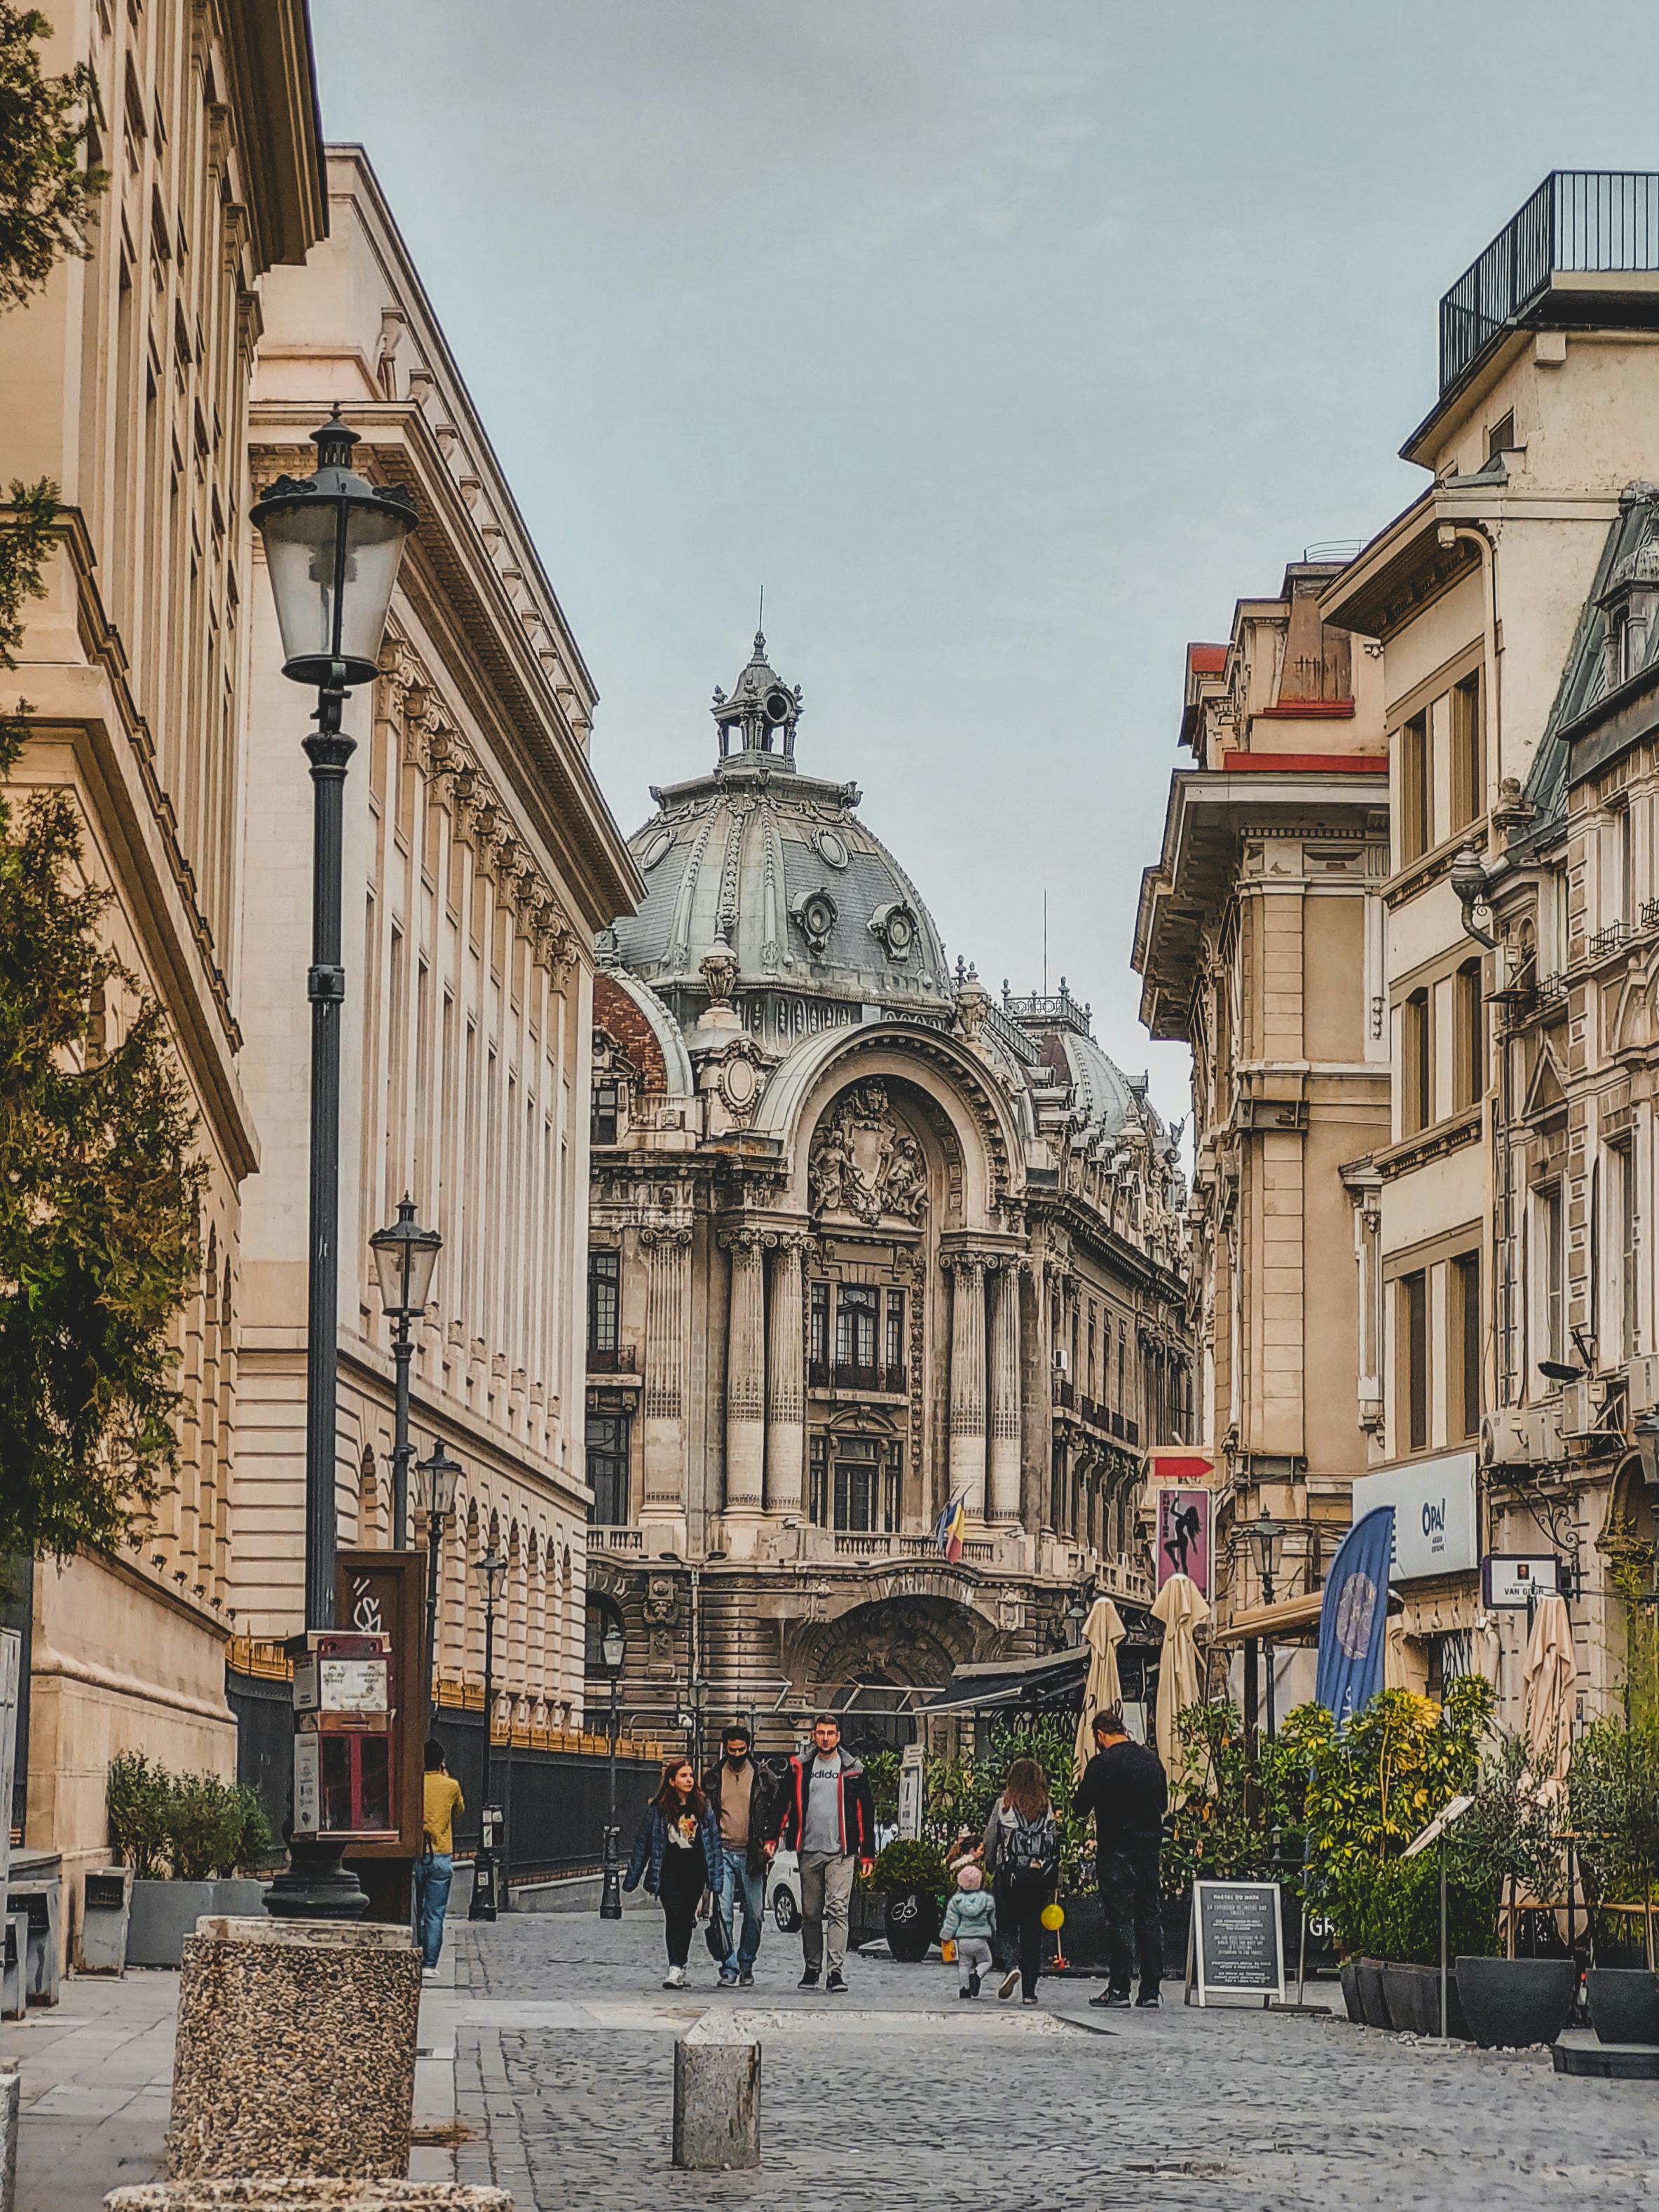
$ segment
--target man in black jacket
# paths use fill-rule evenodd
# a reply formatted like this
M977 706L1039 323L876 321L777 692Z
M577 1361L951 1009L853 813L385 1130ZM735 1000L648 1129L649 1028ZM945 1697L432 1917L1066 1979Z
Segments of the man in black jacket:
M777 1817L774 1784L752 1758L750 1732L742 1722L733 1722L723 1733L721 1759L703 1776L702 1789L720 1819L722 1866L709 1870L715 1905L726 1932L727 1947L719 1978L722 1987L750 1987L762 1933L768 1869L776 1845L773 1839ZM734 1923L738 1899L742 1905L742 1933L739 1938Z
M1095 1819L1098 1883L1109 1942L1108 1990L1089 2001L1096 2008L1121 2008L1129 2006L1133 1960L1130 1931L1139 1958L1139 2008L1158 2007L1163 1965L1159 1864L1163 1823L1168 1803L1167 1778L1155 1751L1130 1740L1119 1703L1096 1715L1092 1724L1096 1747L1073 1796L1073 1812Z

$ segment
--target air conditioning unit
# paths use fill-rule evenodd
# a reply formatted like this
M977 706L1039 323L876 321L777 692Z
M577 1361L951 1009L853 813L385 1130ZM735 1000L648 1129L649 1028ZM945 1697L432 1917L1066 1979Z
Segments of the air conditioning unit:
M1482 1423L1481 1455L1483 1464L1494 1467L1544 1465L1559 1457L1562 1422L1559 1406L1553 1404L1534 1407L1510 1407L1495 1410L1486 1416Z
M1563 1437L1584 1436L1589 1433L1595 1423L1595 1409L1592 1407L1588 1381L1580 1381L1563 1386L1560 1395L1560 1431Z
M1635 1355L1628 1363L1628 1405L1632 1414L1659 1407L1659 1352Z

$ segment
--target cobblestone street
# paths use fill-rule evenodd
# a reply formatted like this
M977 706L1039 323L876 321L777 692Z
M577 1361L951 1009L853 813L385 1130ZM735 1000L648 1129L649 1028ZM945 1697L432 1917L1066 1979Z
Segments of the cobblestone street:
M799 1946L769 1929L746 2012L762 2015L763 2169L757 2174L679 2174L669 2164L673 2035L711 2006L732 2006L699 1946L684 1997L660 1990L660 1929L654 1911L631 1911L619 1927L589 1915L517 1918L459 1936L456 1992L429 2007L454 2033L459 2119L477 2134L458 2154L461 2179L497 2179L536 2212L615 2212L643 2198L730 2209L798 2201L827 2212L874 2207L1205 2207L1218 2212L1291 2212L1335 2206L1626 2208L1650 2198L1659 2175L1659 2108L1650 2086L1557 2079L1543 2053L1513 2058L1424 2046L1330 2020L1182 2009L1174 1983L1158 2014L1091 2015L1091 1981L1048 1982L1040 2016L985 1998L959 2004L951 1970L852 1957L847 1998L798 1996Z

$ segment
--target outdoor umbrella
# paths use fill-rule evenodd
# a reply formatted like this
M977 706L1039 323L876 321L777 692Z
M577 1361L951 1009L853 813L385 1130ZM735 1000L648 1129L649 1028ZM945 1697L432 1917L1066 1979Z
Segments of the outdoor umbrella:
M1075 1760L1079 1775L1094 1751L1092 1722L1095 1713L1121 1700L1121 1693L1116 1656L1117 1648L1127 1631L1115 1604L1107 1597L1096 1600L1083 1626L1082 1640L1090 1655L1076 1741Z
M1542 1778L1544 1796L1554 1798L1565 1786L1570 1747L1570 1724L1577 1663L1565 1601L1559 1595L1551 1594L1538 1602L1528 1642L1524 1670L1524 1728L1534 1771Z
M1167 1772L1174 1778L1177 1749L1176 1723L1179 1713L1200 1701L1200 1675L1195 1630L1210 1619L1210 1607L1196 1583L1189 1577L1177 1572L1167 1580L1150 1610L1164 1629L1155 1716L1156 1745Z

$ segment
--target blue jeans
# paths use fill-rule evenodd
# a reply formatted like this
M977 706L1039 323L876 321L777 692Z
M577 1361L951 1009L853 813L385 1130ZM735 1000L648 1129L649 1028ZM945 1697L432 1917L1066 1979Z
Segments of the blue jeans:
M416 1931L424 1967L435 1967L440 1959L447 1909L453 1880L453 1861L451 1854L433 1853L415 1861Z
M728 1951L721 1969L723 1978L752 1972L761 1940L767 1876L764 1870L753 1875L748 1870L746 1849L723 1849L716 1892L717 1902L727 1937ZM735 1910L740 1895L742 1905L742 1932L733 1948Z

